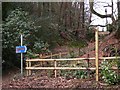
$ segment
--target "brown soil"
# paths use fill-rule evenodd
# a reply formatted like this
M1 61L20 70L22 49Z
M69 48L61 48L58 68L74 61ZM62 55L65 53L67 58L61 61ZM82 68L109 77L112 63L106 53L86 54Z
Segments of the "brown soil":
M18 89L16 90L22 89L20 90L24 89L26 90L26 89L30 90L28 89L51 89L49 88L53 89L60 88L60 89L64 88L62 89L68 88L72 90L73 89L81 89L86 88L84 89L88 88L92 88L92 90L93 90L93 87L96 90L98 90L99 87L99 89L102 88L101 90L103 90L104 87L105 89L105 90L107 89L105 88L110 88L106 90L118 90L119 90L120 86L120 85L113 85L111 86L101 82L96 82L95 79L81 79L71 78L67 78L60 76L59 76L55 78L53 77L55 76L49 77L47 71L46 71L42 70L44 71L34 73L34 74L30 76L26 76L20 77L19 75L21 74L17 75L15 74L12 76L10 77L12 78L8 77L5 79L7 80L3 79L6 80L2 82L2 86L3 90L9 89L13 90L14 88L14 90ZM17 77L12 77L15 76Z
M34 88L49 88L47 89L52 88L69 88L73 89L84 88L92 88L96 89L101 88L109 88L109 90L119 90L120 86L120 85L113 86L107 85L103 83L103 84L99 82L94 81L96 80L84 79L75 79L77 78L71 79L67 79L63 77L52 78L45 76L33 75L35 76L21 77L23 78L13 79L13 80L6 83L3 83L2 88L6 89L10 88L8 89L17 89L22 88L23 90L23 88L27 89Z

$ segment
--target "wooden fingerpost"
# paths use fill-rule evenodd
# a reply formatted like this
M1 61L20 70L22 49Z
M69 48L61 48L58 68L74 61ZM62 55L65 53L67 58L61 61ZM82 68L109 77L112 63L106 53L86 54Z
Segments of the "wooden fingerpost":
M99 65L98 64L99 60L98 62L99 58L97 57L99 57L99 53L98 44L99 40L98 42L98 29L96 29L95 32L95 55L96 59L95 57L96 63L96 81L98 81L99 73L98 69L99 71Z
M54 67L55 79L57 75L56 67L57 65L56 59L54 61Z

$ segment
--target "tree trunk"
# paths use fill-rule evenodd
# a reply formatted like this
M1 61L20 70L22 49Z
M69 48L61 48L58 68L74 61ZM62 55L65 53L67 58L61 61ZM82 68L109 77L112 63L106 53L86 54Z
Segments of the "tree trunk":
M80 5L80 9L78 8L79 9L78 20L78 26L76 34L77 36L78 41L80 38L84 38L85 36L84 23L84 2L79 2L81 3L77 3Z
M118 0L117 4L118 12L118 20L120 20L120 1Z
M120 1L118 0L117 4L118 14L118 26L116 34L116 38L119 39L120 39L120 29L119 31L120 27Z
M113 16L111 12L111 14L103 15L99 13L93 9L94 4L94 0L89 0L90 8L91 12L101 18L104 18L109 17L113 19L111 20L115 20L114 16Z

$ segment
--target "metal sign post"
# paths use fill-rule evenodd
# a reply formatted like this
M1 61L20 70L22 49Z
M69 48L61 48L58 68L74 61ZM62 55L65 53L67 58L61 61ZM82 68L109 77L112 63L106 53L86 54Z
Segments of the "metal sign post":
M21 75L23 75L23 53L21 53ZM21 33L21 47L23 43L23 35Z
M26 46L22 46L23 44L23 35L21 33L21 46L16 46L16 53L20 53L21 55L21 75L23 75L23 53L26 53L27 49L27 47Z

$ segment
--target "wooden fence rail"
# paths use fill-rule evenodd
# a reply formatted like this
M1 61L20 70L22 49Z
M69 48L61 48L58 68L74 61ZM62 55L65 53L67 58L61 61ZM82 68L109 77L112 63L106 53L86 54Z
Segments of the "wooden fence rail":
M43 61L55 61L53 60L59 61L63 61L67 60L70 61L70 60L74 61L78 60L76 61L81 60L87 60L87 59L91 60L95 60L95 58L64 58L66 59L62 58L64 59L27 59L26 62L30 61L30 62ZM105 59L109 60L114 59L119 59L120 57L99 57L99 59L107 60Z
M27 59L26 62L26 68L25 68L27 71L27 75L31 75L31 70L54 70L55 72L54 73L56 78L57 74L57 71L55 70L88 70L88 69L92 70L96 70L96 67L87 68L85 67L58 67L57 64L58 61L77 61L89 59L90 60L95 60L95 58L70 58L66 59ZM32 64L30 63L35 62L44 62L42 61L46 62L46 61L48 62L53 61L54 63L54 67L41 67L31 66ZM110 60L117 59L115 60L120 59L120 57L99 57L99 59L106 60ZM98 75L97 73L96 75Z

